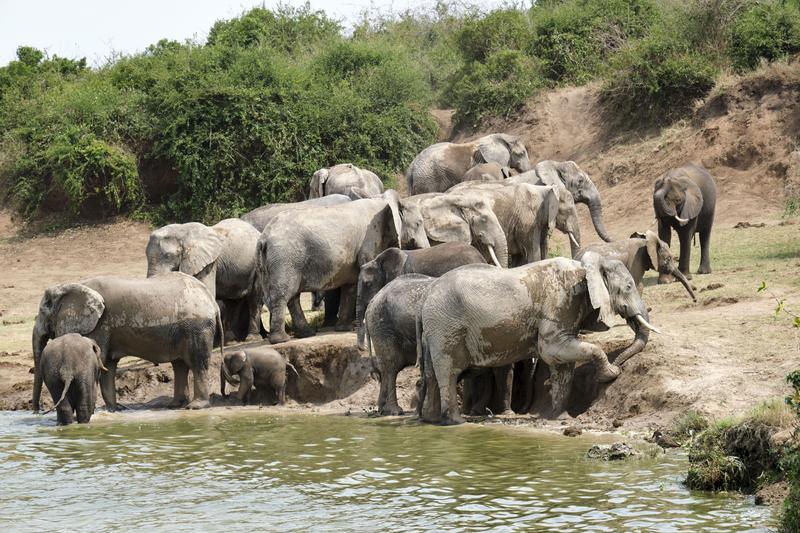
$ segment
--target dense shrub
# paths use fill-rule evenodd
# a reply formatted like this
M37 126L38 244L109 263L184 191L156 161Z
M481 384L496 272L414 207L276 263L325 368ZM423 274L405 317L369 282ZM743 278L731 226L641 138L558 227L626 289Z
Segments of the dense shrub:
M673 119L688 110L695 99L705 96L713 86L718 69L706 56L693 51L683 43L667 35L655 34L640 41L618 55L613 63L613 70L602 90L602 98L614 111L659 123Z
M787 532L800 530L800 426L795 426L794 440L788 447L781 462L781 468L789 485L789 493L785 499L781 523L782 530ZM796 370L787 376L787 381L792 389L791 395L785 399L800 423L800 370ZM800 317L795 316L794 325L800 328Z
M800 4L774 0L752 5L735 21L730 31L730 41L729 54L735 68L740 71L751 69L757 66L761 59L772 60L791 54L800 52Z
M495 53L507 50L524 50L528 45L532 37L530 23L526 13L513 9L501 9L493 12L482 18L474 18L467 21L457 35L457 44L461 53L467 62L484 62Z

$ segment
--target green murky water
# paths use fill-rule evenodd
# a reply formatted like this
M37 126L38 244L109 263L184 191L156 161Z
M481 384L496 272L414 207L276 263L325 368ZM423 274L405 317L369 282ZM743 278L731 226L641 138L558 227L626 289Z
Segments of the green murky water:
M765 530L771 523L770 511L742 497L708 495L688 492L680 483L687 461L681 453L623 463L605 463L585 459L585 452L598 437L569 438L470 425L446 428L419 425L411 421L304 415L272 416L262 412L209 411L202 413L131 413L96 416L90 426L53 427L51 418L0 412L0 531L99 530L152 531L208 531L223 530L292 531L466 530L713 531Z

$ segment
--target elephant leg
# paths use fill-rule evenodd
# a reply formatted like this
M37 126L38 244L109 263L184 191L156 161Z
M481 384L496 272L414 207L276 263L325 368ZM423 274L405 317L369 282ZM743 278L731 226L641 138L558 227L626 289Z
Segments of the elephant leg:
M69 397L71 395L67 394L63 401L59 405L56 410L57 416L57 425L68 425L74 423L74 409Z
M494 392L494 382L492 370L472 371L462 379L463 387L462 410L465 414L473 416L485 416Z
M710 227L699 232L701 252L700 264L697 273L700 274L707 274L711 273L710 260L710 251L709 253L711 228Z
M257 341L262 339L261 332L262 327L261 320L261 310L262 306L260 296L256 290L251 290L249 294L246 296L246 300L248 312L248 328L247 335L245 340L249 342Z
M692 279L690 271L691 245L692 238L695 230L691 228L683 231L679 234L680 247L679 266L680 272L684 274L687 279Z
M285 299L282 298L278 299L271 299L269 304L270 320L270 327L269 340L271 344L276 344L288 341L290 338L285 329L285 315L287 303Z
M492 375L494 384L491 407L495 409L495 414L513 414L511 407L511 397L513 378L512 365L505 365L501 367L492 368Z
M320 291L312 292L312 306L311 311L320 311L322 308L324 300L324 292Z
M332 289L324 292L324 314L323 327L334 327L337 322L337 316L339 311L341 291L340 289Z
M351 331L353 328L353 323L355 316L355 307L356 285L352 284L341 287L341 296L339 308L339 317L334 331Z
M436 372L440 392L441 404L441 425L457 425L466 422L458 411L457 396L457 390L458 372L451 367L443 375L440 380L439 372Z
M292 320L294 335L297 338L307 338L315 335L315 331L310 326L307 321L301 306L300 299L300 292L298 294L288 301L288 307Z
M101 394L103 398L106 408L109 412L113 412L117 410L116 393L115 383L118 360L109 357L103 362L107 370L100 373Z
M551 366L550 378L549 379L552 409L551 414L551 418L558 418L565 414L567 400L571 391L575 368L575 364L557 364Z
M380 411L380 414L390 416L402 415L404 412L399 405L396 393L396 380L398 372L396 369L392 369L381 375L381 393L384 398L383 406Z
M189 389L188 380L189 366L181 359L177 359L172 362L174 377L173 383L174 389L173 398L168 407L173 409L183 407L189 403Z
M284 381L283 383L276 388L277 396L277 404L280 405L284 405L286 401L285 397L286 393L286 382Z
M76 401L74 406L76 414L77 421L79 424L88 423L94 408L91 405L90 391L94 392L93 388L82 380L78 380L73 386L75 389L75 393Z
M207 376L208 370L196 368L192 368L194 398L186 407L189 409L200 409L210 407L209 398L208 383Z

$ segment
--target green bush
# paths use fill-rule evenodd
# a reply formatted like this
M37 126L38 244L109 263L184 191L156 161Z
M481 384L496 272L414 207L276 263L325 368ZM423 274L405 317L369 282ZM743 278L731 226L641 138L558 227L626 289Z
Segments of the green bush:
M621 112L631 117L659 123L670 121L689 110L694 100L705 96L714 85L718 68L706 57L690 49L683 43L667 35L655 34L638 42L619 54L613 63L613 69L601 91L602 100L615 112Z
M451 86L449 98L456 108L455 120L458 125L474 127L486 116L494 116L507 117L520 108L535 91L544 85L538 66L532 59L519 51L505 50L490 55L485 63L473 62Z
M464 25L456 37L457 45L466 62L485 62L495 53L508 50L524 50L528 45L532 36L530 22L526 14L515 9L501 9L492 12L482 18L469 19Z
M730 36L729 54L734 67L740 71L748 70L756 67L761 59L771 61L800 51L800 8L797 3L786 2L773 0L773 1L755 3L741 14L731 27Z
M781 468L789 485L789 492L785 500L781 520L781 529L788 532L800 530L800 426L795 426L794 442L789 445L781 461ZM792 388L792 393L785 400L800 422L800 370L796 370L787 376L787 381Z

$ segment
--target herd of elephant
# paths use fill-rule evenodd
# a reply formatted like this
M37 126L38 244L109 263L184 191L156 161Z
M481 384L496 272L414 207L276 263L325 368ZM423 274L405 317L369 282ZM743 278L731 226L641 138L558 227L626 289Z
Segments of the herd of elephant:
M563 414L576 364L592 361L597 382L610 382L620 374L620 365L645 347L653 327L641 295L645 270L658 270L659 282L680 281L694 300L689 271L690 240L699 232L701 249L700 273L710 272L709 243L716 199L715 181L703 168L691 164L668 171L656 180L652 199L659 230L614 241L604 227L600 192L575 162L542 161L531 167L527 150L517 136L494 133L467 143L437 143L417 154L406 174L408 197L384 186L377 174L345 163L314 172L306 201L267 205L210 227L199 223L171 224L153 231L146 248L147 278L103 276L46 288L33 329L34 383L32 408L38 412L43 381L53 397L59 423L88 422L94 410L97 382L108 411L117 409L115 381L118 359L135 355L156 364L171 362L174 372L173 407L201 408L210 405L207 378L213 347L218 343L222 358L220 381L223 397L226 382L238 385L238 400L247 403L253 390L270 394L279 404L284 402L287 362L268 345L224 350L225 342L260 340L267 335L271 345L288 341L285 312L288 307L294 338L314 336L299 302L303 291L325 296L325 323L342 332L357 329L358 347L369 352L380 383L379 413L400 414L395 381L401 369L417 364L421 370L416 411L422 420L447 424L462 422L462 414L530 410L533 396L533 373L539 360L548 365L552 417ZM634 332L634 341L611 363L601 347L580 339L581 332L606 330L619 314ZM576 203L587 204L595 230L603 242L582 247ZM554 228L569 237L572 258L548 258L548 238ZM669 248L672 228L680 237L680 259L676 266ZM269 331L260 320L263 304L269 309ZM189 401L189 370L193 378L193 398ZM461 403L457 396L458 380L463 380Z

